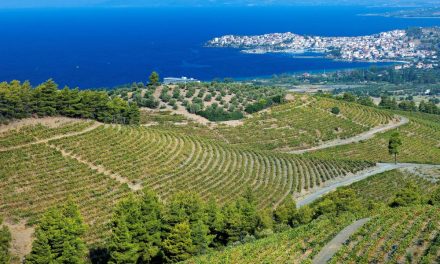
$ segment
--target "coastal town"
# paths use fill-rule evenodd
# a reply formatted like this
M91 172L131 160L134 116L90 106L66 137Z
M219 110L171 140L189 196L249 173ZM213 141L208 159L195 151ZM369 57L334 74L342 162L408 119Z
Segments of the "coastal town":
M350 61L382 62L389 61L409 61L436 58L436 51L429 49L424 49L417 39L409 36L405 30L395 30L372 35L353 37L333 37L311 36L303 36L289 32L285 33L276 33L252 36L246 36L228 35L215 38L208 42L206 46L213 47L225 47L242 49L246 53L256 53L260 54L267 53L304 53L308 52L325 54L328 58Z

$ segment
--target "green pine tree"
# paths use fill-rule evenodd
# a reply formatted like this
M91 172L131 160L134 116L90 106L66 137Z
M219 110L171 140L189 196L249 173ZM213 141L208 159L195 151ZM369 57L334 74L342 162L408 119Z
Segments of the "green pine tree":
M161 239L162 222L161 217L161 212L162 208L158 198L156 194L151 191L146 189L141 199L139 208L140 216L139 222L140 222L139 228L135 231L135 240L139 245L139 252L144 263L146 263L150 261L158 255L160 251Z
M176 224L170 231L170 232L166 238L163 242L163 248L165 260L170 263L174 263L178 262L183 261L190 258L194 252L194 248L193 243L191 236L191 229L188 221Z
M33 244L32 250L25 263L72 263L80 264L85 262L86 247L82 239L86 229L81 216L77 207L73 202L70 201L61 208L54 208L50 209L45 213L40 221L36 231L36 238Z
M36 113L40 116L51 116L57 114L57 97L58 87L56 83L51 79L50 79L36 88L34 94L36 105Z
M139 258L138 250L137 246L133 241L126 223L125 219L120 218L118 219L113 219L112 228L112 233L108 249L110 253L110 258L109 263L114 264L121 264L136 263Z

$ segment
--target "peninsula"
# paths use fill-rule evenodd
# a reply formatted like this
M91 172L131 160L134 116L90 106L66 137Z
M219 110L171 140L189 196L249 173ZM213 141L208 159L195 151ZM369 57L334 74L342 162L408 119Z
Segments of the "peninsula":
M431 58L436 58L436 50L427 47L421 44L420 38L408 33L407 30L393 30L372 35L352 37L336 37L306 36L295 34L290 32L284 33L275 33L251 36L226 35L221 37L217 37L207 42L207 47L225 47L242 49L244 53L303 53L307 52L320 53L329 58L347 61L381 62L392 61L406 61L423 60Z

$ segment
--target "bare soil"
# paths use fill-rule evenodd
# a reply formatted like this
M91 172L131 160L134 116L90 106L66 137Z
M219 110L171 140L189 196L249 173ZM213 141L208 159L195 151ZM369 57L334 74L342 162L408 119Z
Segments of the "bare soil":
M5 221L4 225L8 227L11 233L12 237L12 245L10 251L12 256L19 259L17 263L22 263L26 255L27 255L31 252L33 239L33 235L35 231L33 227L28 227L25 220L21 220L20 222L16 223L9 221Z

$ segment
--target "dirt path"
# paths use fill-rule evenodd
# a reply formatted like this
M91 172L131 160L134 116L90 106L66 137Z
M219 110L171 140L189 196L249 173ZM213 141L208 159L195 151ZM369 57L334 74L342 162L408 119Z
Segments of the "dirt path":
M355 143L372 138L377 134L385 132L399 127L409 123L409 119L403 116L399 116L399 122L391 122L388 124L376 127L370 130L350 138L344 139L338 139L324 142L317 146L306 149L300 150L290 151L287 153L296 154L301 154L314 151L333 147L337 146L350 144Z
M10 248L11 255L17 257L20 261L17 263L22 263L26 255L27 255L31 252L33 239L34 229L33 227L27 227L25 219L20 221L21 222L15 223L8 221L5 222L4 225L9 228L12 237L11 250Z
M54 140L70 137L80 135L86 133L95 129L102 125L101 123L97 122L94 123L94 124L81 131L73 132L59 135L45 139L40 140L36 140L36 141L24 144L6 148L0 148L0 152L3 152L13 150L32 145L48 143L49 141Z
M423 164L401 163L396 164L392 163L379 163L374 167L370 168L349 176L325 182L324 187L319 187L313 190L309 193L297 199L297 208L310 204L324 195L330 192L335 190L339 187L351 185L352 183L360 181L374 175L382 173L388 171L396 169L421 168L439 168L440 170L440 165Z
M122 184L127 184L129 188L133 191L138 191L143 189L141 188L143 188L141 183L135 183L120 175L112 172L101 166L100 165L98 166L77 156L72 154L72 153L67 152L59 147L54 145L46 144L50 147L58 151L65 157L74 159L80 163L81 163L87 166L93 170L103 174L117 181Z
M13 121L7 125L0 125L0 133L8 132L12 130L16 130L26 126L30 126L41 125L51 128L56 128L69 123L73 123L75 122L77 123L83 121L82 119L78 119L65 117L45 117L41 118L27 118Z
M328 262L333 256L343 245L350 237L353 234L358 230L371 219L366 218L357 221L343 229L341 232L322 248L322 250L316 255L312 261L313 264L324 264Z

